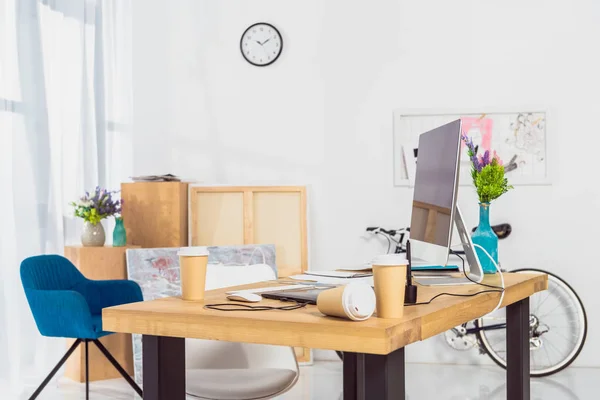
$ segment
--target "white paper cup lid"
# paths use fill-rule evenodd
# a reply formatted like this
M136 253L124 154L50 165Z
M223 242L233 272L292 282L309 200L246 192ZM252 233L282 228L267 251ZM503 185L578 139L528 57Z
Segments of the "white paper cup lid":
M372 265L385 266L389 266L408 265L409 263L405 255L399 254L385 254L387 255L382 255L375 257L372 261Z
M342 297L342 303L346 314L351 320L360 321L370 318L374 313L376 306L376 299L375 294L371 286L363 283L349 283L345 288Z
M189 257L198 256L208 256L209 252L207 247L197 246L193 246L195 247L184 247L180 248L178 252L178 256L191 256Z

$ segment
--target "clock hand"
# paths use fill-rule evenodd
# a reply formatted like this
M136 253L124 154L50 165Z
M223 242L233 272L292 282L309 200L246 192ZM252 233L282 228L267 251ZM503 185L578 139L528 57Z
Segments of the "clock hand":
M263 45L269 41L270 39L269 37L267 40L261 43L261 45Z
M264 44L259 41L255 40L255 42L262 46Z

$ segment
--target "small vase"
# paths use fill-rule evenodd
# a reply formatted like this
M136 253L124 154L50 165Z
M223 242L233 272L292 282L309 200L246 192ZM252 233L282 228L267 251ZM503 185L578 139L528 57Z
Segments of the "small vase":
M498 237L492 229L489 220L489 215L490 203L480 203L480 215L479 224L472 236L473 243L483 247L492 258L497 265L498 262ZM497 270L493 262L491 261L489 256L482 250L479 247L475 246L476 252L483 270L484 274L493 274L497 272Z
M99 247L104 246L105 242L105 232L103 226L101 222L99 222L95 225L87 221L84 221L83 229L81 237L81 241L83 246L88 247Z
M113 231L113 247L121 247L126 246L126 231L123 222L123 218L115 218L115 227Z

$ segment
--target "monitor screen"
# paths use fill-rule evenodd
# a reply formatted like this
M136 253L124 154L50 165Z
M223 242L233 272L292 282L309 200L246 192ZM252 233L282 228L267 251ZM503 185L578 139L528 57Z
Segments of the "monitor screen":
M410 239L440 246L449 247L451 239L455 201L458 183L458 170L460 157L461 123L459 119L443 126L421 134L419 140L411 223Z

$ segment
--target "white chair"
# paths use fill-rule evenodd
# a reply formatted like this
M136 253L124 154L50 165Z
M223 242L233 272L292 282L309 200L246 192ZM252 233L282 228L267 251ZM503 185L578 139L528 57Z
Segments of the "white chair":
M298 379L299 372L293 349L289 347L191 339L186 339L186 391L189 399L234 400L268 399L281 395L292 387ZM275 274L267 264L241 266L209 265L207 272L206 290L276 279Z

